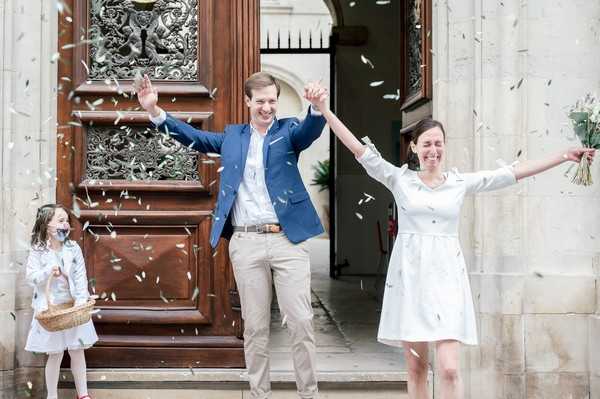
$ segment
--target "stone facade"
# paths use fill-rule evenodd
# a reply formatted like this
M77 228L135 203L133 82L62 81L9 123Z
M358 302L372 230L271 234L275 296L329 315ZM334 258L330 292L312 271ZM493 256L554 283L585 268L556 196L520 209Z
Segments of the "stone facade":
M33 396L38 396L43 389L43 356L34 356L23 351L24 342L31 319L31 289L24 283L23 274L28 248L28 241L37 207L45 203L54 201L56 168L56 106L57 60L54 55L57 51L57 9L55 1L11 1L0 1L0 18L2 25L0 40L2 67L0 74L0 145L2 157L2 167L0 177L1 196L0 217L0 341L0 398L12 398L16 393L23 394L30 389L27 383L31 382Z
M564 175L567 164L541 175L527 179L507 190L476 196L464 209L462 230L463 246L469 248L472 284L478 313L481 346L464 350L465 385L468 397L507 398L578 398L599 397L598 360L598 259L600 251L600 185L584 188L573 185ZM434 1L434 92L433 115L445 123L448 134L448 164L463 170L476 170L496 167L497 158L507 161L535 159L554 154L574 145L566 111L581 95L600 90L600 31L598 27L600 4L596 2L530 1L509 0L492 2Z

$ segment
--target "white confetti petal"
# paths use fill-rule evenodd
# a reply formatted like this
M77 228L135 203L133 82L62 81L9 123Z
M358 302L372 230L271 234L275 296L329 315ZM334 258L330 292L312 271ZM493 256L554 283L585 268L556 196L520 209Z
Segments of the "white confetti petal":
M383 81L374 81L370 83L371 88L372 87L376 87L380 86L385 82Z
M374 66L372 62L367 58L363 55L361 53L361 61L365 64L369 65L373 70L374 68Z

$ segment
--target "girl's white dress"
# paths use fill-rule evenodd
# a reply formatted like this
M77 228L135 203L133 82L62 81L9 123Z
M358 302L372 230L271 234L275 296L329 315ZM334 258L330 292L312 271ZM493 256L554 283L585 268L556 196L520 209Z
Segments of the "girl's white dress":
M26 274L26 281L34 287L32 302L32 307L35 315L47 309L47 304L45 292L46 284L54 266L60 266L63 273L68 279L68 285L63 277L56 278L51 284L52 303L58 304L68 302L74 298L76 306L86 303L89 298L88 283L86 270L83 255L80 247L74 241L66 241L61 252L56 252L47 248L32 248L27 261ZM34 317L32 321L25 349L32 352L45 353L58 353L68 349L86 349L92 346L98 339L95 329L91 320L83 325L57 332L50 332L44 329Z
M398 209L398 232L389 263L378 335L378 340L387 345L401 346L402 341L417 342L430 342L442 340L457 340L469 345L477 345L477 331L473 303L468 274L458 236L460 211L465 195L477 192L499 189L517 183L512 167L508 166L491 171L482 171L474 173L460 173L455 170L446 173L444 183L433 189L424 184L415 171L410 170L406 164L401 167L397 167L384 160L373 145L369 143L363 156L358 159L369 175L383 184L393 193Z

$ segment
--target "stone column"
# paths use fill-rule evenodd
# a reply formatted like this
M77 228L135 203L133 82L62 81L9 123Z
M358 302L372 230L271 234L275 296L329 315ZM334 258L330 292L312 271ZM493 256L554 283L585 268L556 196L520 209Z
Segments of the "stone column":
M598 350L598 289L600 238L600 183L588 189L574 185L563 175L569 167L565 164L502 191L478 195L465 203L461 229L462 241L468 260L479 326L480 346L463 350L463 365L467 398L574 398L600 397ZM600 92L600 3L580 0L571 2L532 0L478 1L434 0L434 116L445 123L448 134L448 166L467 171L495 168L499 158L509 163L515 160L537 159L558 153L576 144L566 114L568 107L587 92ZM600 181L600 170L595 166L596 181Z
M55 1L35 0L30 1L4 0L0 3L0 19L2 23L0 34L2 69L0 76L1 129L0 142L2 154L2 166L0 176L1 197L0 206L0 326L0 398L11 398L16 395L21 396L27 391L38 398L44 389L43 374L44 356L25 353L23 349L32 315L30 306L31 288L24 283L24 271L29 239L37 207L54 200L56 167L56 60L53 56L57 51L57 9Z

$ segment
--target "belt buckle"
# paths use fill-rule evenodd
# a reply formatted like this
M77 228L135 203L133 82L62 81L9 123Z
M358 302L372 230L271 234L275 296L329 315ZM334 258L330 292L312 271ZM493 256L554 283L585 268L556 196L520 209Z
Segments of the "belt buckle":
M261 225L256 225L256 232L260 234L263 234L267 232L268 230L266 226L268 226L263 224Z

